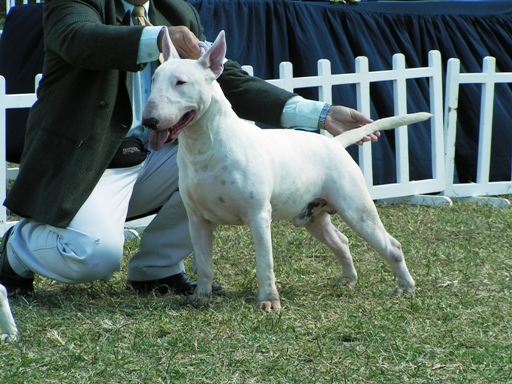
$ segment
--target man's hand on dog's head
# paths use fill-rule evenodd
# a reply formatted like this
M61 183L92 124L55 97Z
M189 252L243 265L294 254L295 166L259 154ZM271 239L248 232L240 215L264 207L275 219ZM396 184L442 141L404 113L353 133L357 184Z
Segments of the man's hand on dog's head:
M356 110L342 106L331 106L328 111L325 122L325 128L331 135L336 136L348 130L360 127L363 125L374 122L373 120ZM369 141L374 142L378 141L378 137L380 136L380 132L376 132L373 134L367 136L355 144L357 145L361 145L365 142Z
M159 34L158 39L158 47L160 52L162 52L162 41L164 37L164 28L167 28L172 42L177 51L181 58L186 59L198 59L201 55L200 49L198 45L199 40L187 27L183 26L177 26L173 27L164 27Z

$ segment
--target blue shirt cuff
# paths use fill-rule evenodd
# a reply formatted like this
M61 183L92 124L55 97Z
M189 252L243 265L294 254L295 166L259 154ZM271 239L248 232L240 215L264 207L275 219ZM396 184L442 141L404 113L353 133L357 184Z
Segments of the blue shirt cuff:
M160 54L157 41L158 39L158 35L163 27L159 26L155 27L150 27L148 26L143 29L142 35L139 43L139 47L137 60L137 64L150 62L158 60Z
M325 102L316 101L305 99L300 96L295 96L290 99L286 103L281 116L281 127L286 128L303 129L315 131L317 130L319 117Z

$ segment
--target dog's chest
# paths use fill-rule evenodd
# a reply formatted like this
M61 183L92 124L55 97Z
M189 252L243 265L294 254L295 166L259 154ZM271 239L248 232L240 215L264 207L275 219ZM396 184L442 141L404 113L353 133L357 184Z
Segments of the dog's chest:
M243 224L248 210L253 206L260 203L255 200L256 193L243 173L231 170L229 165L222 163L209 162L197 167L195 167L188 163L180 162L180 188L182 195L185 194L184 201L186 206L188 204L195 210L199 211L203 217L210 221L222 224Z

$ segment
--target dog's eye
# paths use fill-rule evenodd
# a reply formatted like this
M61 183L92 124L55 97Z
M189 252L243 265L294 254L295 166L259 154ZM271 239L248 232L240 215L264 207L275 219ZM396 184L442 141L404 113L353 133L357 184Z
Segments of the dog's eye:
M177 80L176 82L176 86L178 86L186 84L186 81L181 80Z

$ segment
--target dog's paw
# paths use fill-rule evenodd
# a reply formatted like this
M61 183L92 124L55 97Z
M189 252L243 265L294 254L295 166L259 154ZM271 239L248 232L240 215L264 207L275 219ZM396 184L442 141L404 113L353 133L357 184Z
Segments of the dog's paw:
M212 291L207 289L207 287L202 289L201 290L199 286L197 286L193 294L187 297L188 298L188 302L193 305L198 305L206 303L212 298Z
M263 289L259 291L258 296L258 302L255 307L255 309L260 309L269 312L272 310L281 310L280 298L278 293L276 289L269 288L271 289L265 290Z
M273 310L279 310L281 309L280 300L278 299L276 300L259 301L256 306L255 309L263 310L267 312L269 312Z
M194 294L187 296L184 299L184 303L198 309L205 308L207 308L211 302L211 297L203 296L198 296Z
M397 297L403 297L408 298L413 296L414 294L415 289L414 286L406 288L398 287L394 290L393 295Z
M348 277L346 276L342 276L333 283L334 288L335 287L340 286L344 286L348 288L349 289L354 289L356 285L357 281L357 277L355 278Z
M13 342L18 340L18 335L14 334L1 334L0 336L0 340L2 343Z
M213 285L209 284L202 286L198 284L194 292L194 296L198 297L196 298L205 297L211 297L212 295L212 286Z

